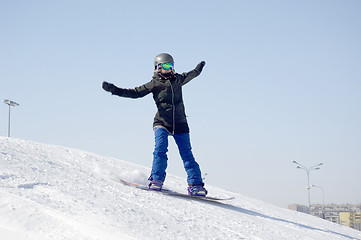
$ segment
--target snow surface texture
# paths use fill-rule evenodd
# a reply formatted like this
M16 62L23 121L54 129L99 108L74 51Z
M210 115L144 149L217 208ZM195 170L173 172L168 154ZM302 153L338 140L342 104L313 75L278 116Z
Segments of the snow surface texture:
M236 199L219 203L212 203L169 196L155 192L141 190L120 184L118 180L123 179L146 185L150 169L115 159L68 148L37 143L16 139L0 137L0 240L16 240L69 239L73 240L94 239L116 240L123 239L257 239L288 240L313 239L317 240L344 239L361 239L361 232L308 215L281 208L253 199L207 185L210 196L232 197ZM186 192L186 180L179 177L168 175L165 187L177 191Z

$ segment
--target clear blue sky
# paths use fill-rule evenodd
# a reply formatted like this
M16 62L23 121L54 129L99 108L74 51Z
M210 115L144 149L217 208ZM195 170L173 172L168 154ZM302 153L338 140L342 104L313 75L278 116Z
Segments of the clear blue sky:
M102 81L112 82L120 87L131 88L141 85L151 80L154 56L162 52L169 52L175 59L176 71L181 73L192 69L203 59L207 63L201 75L184 87L184 100L191 130L191 139L195 156L206 176L206 183L218 186L285 207L293 203L307 204L306 173L292 165L293 159L307 166L325 163L320 170L311 172L311 183L325 188L325 200L329 203L361 203L361 24L361 2L356 0L344 1L165 1L69 1L34 1L0 0L0 97L18 102L20 106L12 110L12 137L65 146L98 153L151 167L154 142L152 124L156 109L151 95L135 100L112 96L101 89ZM170 140L168 173L186 176L174 142ZM7 136L7 105L0 106L0 135ZM322 203L321 189L311 189L311 202Z

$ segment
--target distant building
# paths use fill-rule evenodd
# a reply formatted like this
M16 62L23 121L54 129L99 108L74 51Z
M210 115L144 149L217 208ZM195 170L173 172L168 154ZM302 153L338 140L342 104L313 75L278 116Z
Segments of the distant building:
M310 214L310 208L306 206L302 205L294 204L290 205L289 204L288 209L290 209L296 211L305 213Z
M361 212L340 212L339 219L340 217L340 224L356 229L361 231Z
M325 219L329 221L347 226L361 231L361 204L354 205L350 204L324 204L326 205L318 204L313 204L310 208L306 206L295 204L287 206L289 209L301 212L306 213Z
M316 216L320 217L332 222L345 225L341 222L340 215L340 213L345 212L352 212L354 213L361 212L361 204L354 205L352 204L324 204L326 205L318 204L313 204L315 205L311 205L310 214ZM343 218L346 218L346 214L345 217Z
M350 227L351 227L351 216L352 212L340 212L339 214L340 224Z

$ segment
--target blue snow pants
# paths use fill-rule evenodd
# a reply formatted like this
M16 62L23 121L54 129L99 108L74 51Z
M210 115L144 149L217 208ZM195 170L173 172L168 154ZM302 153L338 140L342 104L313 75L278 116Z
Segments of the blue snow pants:
M200 168L193 155L190 140L190 133L175 133L173 136L178 147L180 155L183 161L184 167L186 171L187 175L187 181L189 185L203 185ZM167 155L168 147L168 140L169 132L165 129L161 128L157 128L154 133L155 135L155 149L153 155L154 156L153 161L151 174L150 179L154 179L164 181L166 176L167 161L168 159Z

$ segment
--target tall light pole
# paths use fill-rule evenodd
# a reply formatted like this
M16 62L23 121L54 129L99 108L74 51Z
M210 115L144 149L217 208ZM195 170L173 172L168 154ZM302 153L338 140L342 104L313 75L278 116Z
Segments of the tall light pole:
M9 100L4 100L4 103L8 105L9 106L8 117L8 137L10 137L10 125L11 107L19 106L19 104L13 101Z
M322 190L323 202L323 211L322 218L325 219L325 201L324 188L320 186L313 185L310 187L315 187L321 189Z
M308 192L308 199L309 207L311 207L310 194L310 188L311 188L309 179L309 175L312 170L317 170L321 169L318 167L320 166L324 163L321 163L311 167L308 167L308 168L301 164L295 161L292 162L294 163L298 166L295 167L299 169L304 169L302 170L306 171L307 175L307 184L308 184L306 188L307 188Z

